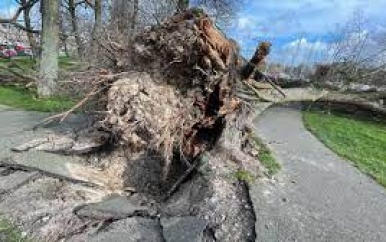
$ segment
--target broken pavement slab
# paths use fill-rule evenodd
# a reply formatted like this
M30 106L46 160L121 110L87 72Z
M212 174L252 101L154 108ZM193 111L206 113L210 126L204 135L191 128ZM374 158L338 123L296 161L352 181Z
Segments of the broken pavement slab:
M4 106L0 106L0 115L1 113L0 122L0 160L12 156L11 148L30 149L27 147L18 147L27 142L32 146L37 144L30 143L27 141L36 140L41 140L42 142L48 137L58 133L65 134L74 133L83 127L87 127L90 122L90 117L70 115L67 120L59 125L50 125L50 127L33 130L33 127L49 115L36 112L28 112L15 109Z
M120 220L111 224L107 227L105 231L89 237L87 241L94 242L104 242L108 241L115 242L136 242L140 241L159 242L164 242L165 240L163 239L161 227L158 221L146 218L135 217L133 218L129 218L124 220Z
M154 217L156 216L156 210L152 209L148 206L144 205L147 201L141 201L141 199L136 199L134 195L130 197L120 196L112 196L107 198L100 202L82 205L74 209L74 212L78 217L99 220L118 220L128 218L133 216Z
M38 175L38 172L30 172L16 171L4 176L0 174L0 194L3 194L15 189L27 183Z
M199 242L203 241L204 236L204 232L208 224L207 220L197 217L190 216L188 217L183 217L161 218L161 225L163 230L163 234L165 241L170 242L182 242L180 241L189 242Z
M117 189L115 178L110 177L105 173L92 167L89 167L82 165L81 157L58 155L44 152L34 151L24 153L16 153L11 156L0 161L0 166L31 171L38 171L49 176L66 180L78 183L83 183L87 185L104 188L112 191Z

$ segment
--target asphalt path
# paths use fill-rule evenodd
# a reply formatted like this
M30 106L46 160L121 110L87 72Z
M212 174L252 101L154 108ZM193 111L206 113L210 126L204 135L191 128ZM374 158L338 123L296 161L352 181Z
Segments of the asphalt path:
M323 144L304 128L300 110L283 107L275 107L268 110L260 116L256 123L257 132L268 144L283 167L276 179L261 181L257 182L251 186L251 194L257 218L256 225L257 241L303 241L308 242L325 241L361 241L365 242L376 241L382 242L386 241L386 190L369 177L361 173L347 161L339 157L327 148Z

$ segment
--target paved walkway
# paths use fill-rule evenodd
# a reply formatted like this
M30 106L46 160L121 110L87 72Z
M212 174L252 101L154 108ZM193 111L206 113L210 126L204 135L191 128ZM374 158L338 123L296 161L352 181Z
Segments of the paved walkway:
M386 241L386 190L375 182L329 150L303 127L301 113L295 109L283 108L270 108L260 118L257 123L257 131L264 140L268 142L283 167L276 181L265 181L259 182L251 187L251 195L257 215L256 229L257 235L257 241L299 241L312 242L321 241L326 242L331 241L362 241L366 242L375 241Z

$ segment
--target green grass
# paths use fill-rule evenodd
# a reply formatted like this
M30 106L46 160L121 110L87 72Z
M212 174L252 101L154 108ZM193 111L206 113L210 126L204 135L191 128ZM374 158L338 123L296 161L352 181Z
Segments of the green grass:
M382 185L386 187L386 125L372 121L359 120L348 116L342 115L326 114L319 112L304 112L303 118L306 127L328 147L339 155L351 161L358 169L372 177Z
M1 59L0 57L0 66L12 68L12 69L33 70L37 71L38 67L38 61L30 58L28 57L15 57L17 58L7 59ZM65 69L74 68L78 63L74 61L74 60L68 57L58 57L59 61L59 66L61 69Z
M28 90L22 87L4 86L0 86L0 104L22 109L29 111L52 112L58 112L66 110L72 107L76 103L68 98L60 97L55 97L48 99L38 99L35 90ZM17 73L29 76L37 76L38 64L32 59L28 57L18 57L10 60L4 59L0 59L0 66ZM59 57L59 65L61 70L72 70L79 67L71 58L65 57Z
M253 139L257 146L260 147L258 157L263 166L266 168L268 177L269 176L271 176L275 174L281 169L281 165L278 162L274 156L271 151L261 139L257 137L254 137Z
M4 86L0 86L0 104L9 106L11 107L23 109L29 111L52 112L58 112L66 110L72 107L75 103L74 101L63 97L56 97L48 99L40 99L36 98L36 92L32 90L26 90L25 88L17 87Z
M13 226L10 222L4 219L0 218L0 239L1 241L12 242L31 242L31 240L24 238L23 237L20 231Z
M238 171L234 173L234 177L239 180L247 182L253 182L255 179L254 175L250 172L246 170L242 169L239 169Z

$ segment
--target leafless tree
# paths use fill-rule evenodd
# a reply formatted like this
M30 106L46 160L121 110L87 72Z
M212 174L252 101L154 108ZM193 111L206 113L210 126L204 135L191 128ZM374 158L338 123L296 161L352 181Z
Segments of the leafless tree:
M56 0L41 0L42 24L41 45L40 72L38 83L38 93L39 97L45 98L50 97L55 94L57 84L58 74L58 59L59 37L59 28L58 24L59 20L59 2Z
M386 55L386 46L382 46L382 44L374 45L373 41L374 33L368 32L365 28L366 23L361 13L359 12L354 14L353 18L340 30L337 31L338 40L333 46L331 55L328 64L322 65L319 66L316 71L316 78L323 81L329 81L333 83L342 83L346 87L351 83L375 83L378 78L377 75L386 73L386 60L382 57Z
M39 0L18 0L15 2L19 4L19 6L15 13L12 17L8 18L0 18L0 23L7 24L11 24L18 28L23 30L27 32L34 33L39 33L39 31L37 30L32 29L19 23L18 20L20 16L26 9L30 10Z

